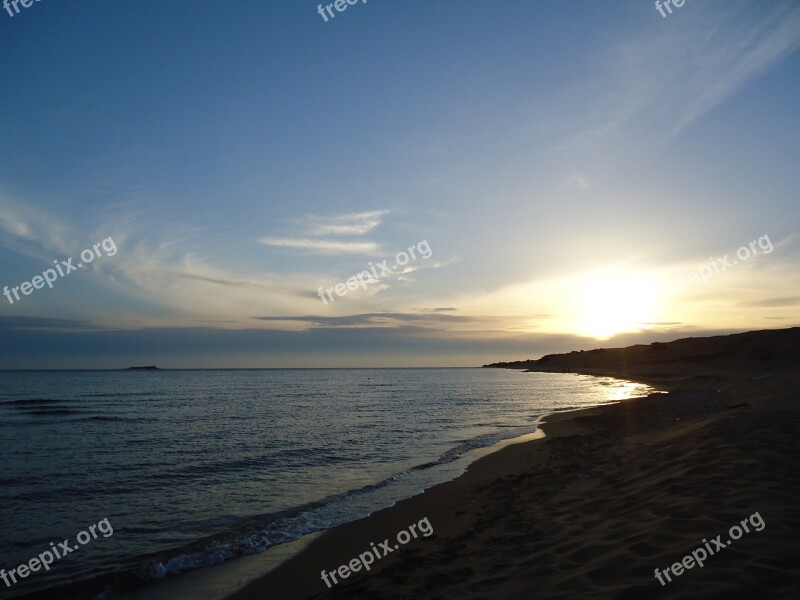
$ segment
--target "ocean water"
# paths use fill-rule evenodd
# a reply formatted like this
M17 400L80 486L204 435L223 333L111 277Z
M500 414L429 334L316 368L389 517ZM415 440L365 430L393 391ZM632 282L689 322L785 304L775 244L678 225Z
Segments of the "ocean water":
M47 589L48 597L113 599L121 590L263 550L363 516L460 474L479 448L535 431L537 420L545 414L648 394L649 387L606 378L487 369L291 369L287 370L243 370L0 372L0 568L9 570L68 539L73 546L78 533L107 518L114 534L99 535L53 564L9 586L0 581L0 598L12 598Z

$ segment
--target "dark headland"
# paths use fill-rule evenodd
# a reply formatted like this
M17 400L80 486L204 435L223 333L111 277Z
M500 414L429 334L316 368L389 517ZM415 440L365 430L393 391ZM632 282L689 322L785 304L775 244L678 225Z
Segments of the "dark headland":
M685 376L687 370L708 372L739 366L744 369L754 370L787 369L796 368L800 363L800 327L787 329L755 331L724 336L686 338L667 343L656 342L648 345L636 345L632 347L573 351L569 353L547 355L537 360L532 359L519 361L488 364L483 368L503 368L542 372L572 372L599 375L612 375L633 378L645 378L651 382Z

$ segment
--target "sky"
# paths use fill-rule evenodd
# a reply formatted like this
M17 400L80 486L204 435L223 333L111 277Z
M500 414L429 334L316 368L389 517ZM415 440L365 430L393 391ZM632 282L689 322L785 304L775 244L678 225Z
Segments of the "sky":
M800 3L794 1L690 0L663 16L651 1L504 0L360 1L329 13L314 1L198 0L144 1L46 0L0 12L0 368L119 368L135 365L187 368L472 366L550 353L800 325L800 168L800 52Z

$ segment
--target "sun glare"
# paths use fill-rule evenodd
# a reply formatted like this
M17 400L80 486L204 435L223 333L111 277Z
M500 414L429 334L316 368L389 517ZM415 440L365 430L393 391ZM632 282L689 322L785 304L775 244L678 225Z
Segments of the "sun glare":
M578 318L575 328L579 334L599 339L606 339L620 333L637 331L646 328L658 318L658 304L655 283L644 275L618 275L607 277L594 277L579 291L577 301Z

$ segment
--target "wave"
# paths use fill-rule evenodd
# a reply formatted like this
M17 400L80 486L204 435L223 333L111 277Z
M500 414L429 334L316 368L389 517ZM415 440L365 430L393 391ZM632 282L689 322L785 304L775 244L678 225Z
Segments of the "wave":
M59 399L19 399L0 403L0 405L16 407L33 406L40 406L65 403L70 401Z
M472 451L493 445L501 441L534 432L535 427L517 428L513 435L497 434L486 435L463 441L446 451L436 460L420 464L370 485L327 497L318 501L277 513L262 515L259 520L268 524L255 531L243 532L241 527L238 535L234 532L217 536L215 540L198 541L186 547L177 554L168 555L137 570L135 575L144 580L158 580L187 571L219 564L231 558L261 553L271 547L296 540L305 535L324 530L367 516L348 509L348 501L397 483L412 473L435 468L458 460Z
M76 397L83 398L137 398L166 397L163 392L157 392L126 392L104 393L92 393L80 394Z
M54 416L78 414L82 414L81 410L77 410L68 408L42 408L38 409L26 410L24 414L34 416Z
M106 416L108 415L96 415L92 416L86 417L71 420L74 422L89 422L93 421L108 422L133 422L152 421L156 419L149 419L138 417Z

